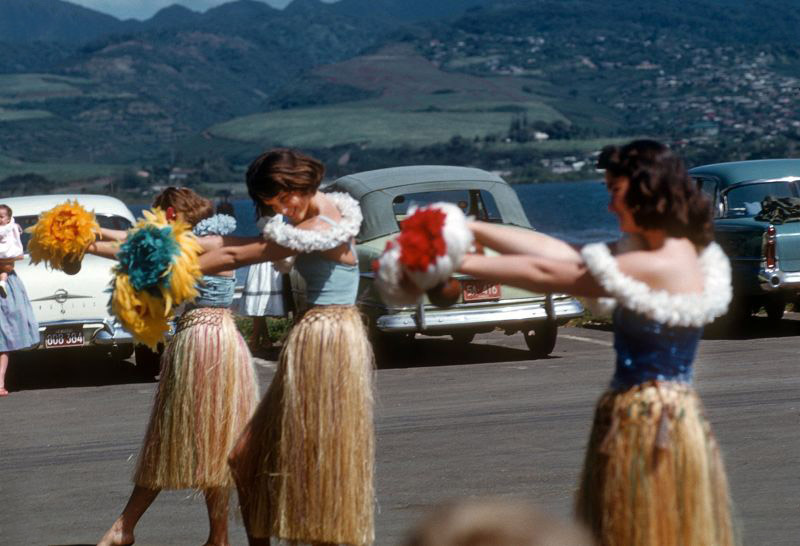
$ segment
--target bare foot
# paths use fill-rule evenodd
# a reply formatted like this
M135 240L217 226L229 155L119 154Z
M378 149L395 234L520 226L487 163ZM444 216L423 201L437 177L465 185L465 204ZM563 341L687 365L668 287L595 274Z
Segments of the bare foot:
M99 542L97 546L126 546L134 544L135 539L133 533L124 531L121 520L117 520L105 534Z

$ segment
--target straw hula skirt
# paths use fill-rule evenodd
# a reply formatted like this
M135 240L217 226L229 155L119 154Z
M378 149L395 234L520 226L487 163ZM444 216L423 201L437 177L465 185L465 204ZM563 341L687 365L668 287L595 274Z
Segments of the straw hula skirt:
M718 448L696 393L689 385L665 381L652 381L618 392L608 391L598 402L586 457L576 508L577 515L592 531L600 546L728 546L736 543L732 527L727 480Z
M293 328L282 351L277 371L269 389L236 449L233 463L239 484L243 515L250 535L263 538L271 536L292 542L365 545L373 542L373 472L374 448L372 379L373 355L360 314L354 306L321 306L311 308ZM241 489L248 491L243 501Z
M227 463L229 453L256 407L258 394L255 374L249 351L237 329L228 308L197 308L185 312L178 321L176 334L169 343L162 358L161 376L149 424L134 477L135 484L152 489L204 489L233 486L233 482Z

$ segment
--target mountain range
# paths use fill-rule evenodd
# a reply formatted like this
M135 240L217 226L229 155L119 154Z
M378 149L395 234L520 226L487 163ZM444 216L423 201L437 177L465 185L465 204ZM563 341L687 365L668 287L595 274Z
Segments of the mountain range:
M394 0L344 0L331 4L313 0L294 0L282 11L255 0L238 0L199 13L174 4L145 21L124 21L60 0L0 0L0 160L62 160L139 163L190 141L207 152L235 150L241 141L251 148L277 142L269 136L280 119L280 130L298 123L295 133L280 132L288 141L303 146L310 119L341 126L334 144L346 143L347 132L377 118L388 123L381 138L361 137L359 145L396 142L399 129L391 124L404 113L429 113L421 119L457 119L453 130L486 124L486 131L467 134L482 138L507 124L518 113L549 124L558 121L603 134L671 132L670 122L708 121L700 106L679 118L674 115L681 99L723 90L729 95L754 93L747 78L790 87L800 61L796 29L800 27L800 13L793 0L669 0L647 5L634 0ZM666 99L671 103L662 118L655 119L649 104ZM248 124L261 121L271 111L271 121L246 132Z

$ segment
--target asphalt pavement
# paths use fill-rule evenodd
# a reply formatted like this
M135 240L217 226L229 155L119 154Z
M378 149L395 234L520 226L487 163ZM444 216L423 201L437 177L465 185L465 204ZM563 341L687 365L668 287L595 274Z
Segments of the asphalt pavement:
M561 328L556 349L548 359L530 360L521 335L505 336L500 332L478 336L472 344L460 346L446 338L418 338L412 345L380 354L377 376L376 545L400 545L406 533L430 508L446 499L490 495L526 497L557 516L568 518L596 400L607 384L613 369L612 333L603 328ZM110 362L97 355L49 352L12 360L8 383L13 392L0 402L0 545L73 545L94 543L123 508L131 489L130 478L157 384L141 375L132 362ZM743 544L796 546L800 541L800 317L791 315L776 326L757 318L742 337L704 339L696 365L696 384L725 457ZM188 491L162 493L137 528L136 545L199 545L206 539L207 527L203 499ZM274 361L257 358L262 393L274 373ZM231 544L246 544L240 521L231 521Z

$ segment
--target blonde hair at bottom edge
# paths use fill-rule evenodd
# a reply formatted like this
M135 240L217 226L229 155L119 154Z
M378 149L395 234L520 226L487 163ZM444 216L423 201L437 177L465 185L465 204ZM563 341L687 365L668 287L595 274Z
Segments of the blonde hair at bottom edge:
M414 529L404 546L590 546L594 544L587 533L576 523L566 522L545 513L527 501L517 499L485 498L450 501L439 506Z

